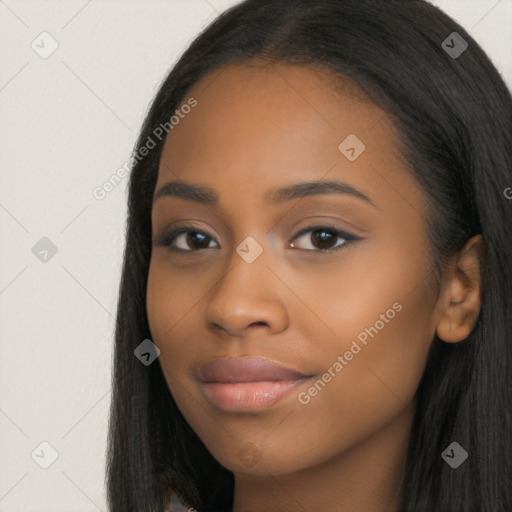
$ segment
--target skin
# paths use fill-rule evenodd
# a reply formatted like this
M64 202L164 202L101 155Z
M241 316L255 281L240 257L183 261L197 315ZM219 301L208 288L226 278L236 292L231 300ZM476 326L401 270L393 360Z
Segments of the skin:
M180 234L173 243L190 252L180 253L154 242L147 286L147 314L153 340L161 352L159 360L169 387L181 412L215 458L235 475L234 511L350 511L385 512L394 510L403 470L408 436L416 405L415 396L435 333L446 342L460 342L472 331L480 308L479 262L482 251L482 237L474 237L446 266L438 296L434 292L426 231L426 197L398 156L396 131L388 116L347 82L335 91L330 77L314 70L280 64L229 65L200 82L187 94L199 103L168 134L159 167L156 191L171 180L212 187L220 197L215 207L168 195L154 201L152 213L153 238L159 237L182 220L207 234L206 242ZM306 405L299 402L297 393L309 390L310 382L269 408L245 414L218 410L205 400L193 372L211 359L227 356L261 355L306 374L325 374L365 328L372 326L397 302L403 307L365 346ZM268 190L307 180L343 180L370 197L375 207L349 194L318 194L269 205L264 196ZM325 246L314 237L315 230L295 238L300 229L327 223L361 238L328 255L319 250L342 245L344 238L333 236ZM350 134L355 134L367 147L354 161L349 161L337 147ZM235 250L250 235L264 250L254 262L248 264ZM250 466L237 454L241 449L255 454L257 462Z

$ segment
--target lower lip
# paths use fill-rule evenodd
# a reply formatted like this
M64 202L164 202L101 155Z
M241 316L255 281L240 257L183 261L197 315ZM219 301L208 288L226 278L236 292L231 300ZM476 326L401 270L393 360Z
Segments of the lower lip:
M214 406L225 411L248 411L265 409L273 405L307 381L311 378L304 378L299 380L283 381L262 381L242 383L201 383L201 390L206 399Z

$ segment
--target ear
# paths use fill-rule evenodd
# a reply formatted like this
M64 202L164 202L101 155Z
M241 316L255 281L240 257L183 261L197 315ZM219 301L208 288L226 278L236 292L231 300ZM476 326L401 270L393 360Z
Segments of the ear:
M486 248L483 238L479 233L468 240L463 249L453 258L443 279L438 305L440 316L436 330L437 337L446 342L452 343L464 340L472 331L477 321L481 306L481 282L483 262L485 258Z

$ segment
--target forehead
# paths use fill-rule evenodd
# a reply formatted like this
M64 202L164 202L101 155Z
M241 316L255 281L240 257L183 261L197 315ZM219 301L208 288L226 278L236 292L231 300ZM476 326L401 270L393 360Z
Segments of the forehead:
M192 88L183 100L182 106L192 97L198 104L186 114L182 115L167 137L160 163L157 188L168 181L180 180L190 183L207 185L218 190L222 202L236 194L248 197L265 196L266 190L306 179L342 179L371 194L371 190L382 185L384 176L406 188L417 187L400 160L397 151L397 136L394 126L385 112L369 100L353 82L316 69L282 64L255 63L226 66L207 76ZM355 160L349 160L340 148L345 140L354 141L364 149Z
M179 142L191 135L201 144L207 142L198 138L208 133L210 141L214 139L216 134L245 137L249 127L259 128L257 135L260 140L267 134L274 135L275 130L285 127L287 134L303 134L303 138L312 137L313 131L338 132L336 136L342 135L344 130L353 130L362 133L386 117L384 112L373 103L357 85L347 78L337 76L323 69L257 61L227 65L205 77L189 91L178 110L193 96L199 104L186 116L187 122L182 117L180 129L174 127L168 137L169 146L179 146Z

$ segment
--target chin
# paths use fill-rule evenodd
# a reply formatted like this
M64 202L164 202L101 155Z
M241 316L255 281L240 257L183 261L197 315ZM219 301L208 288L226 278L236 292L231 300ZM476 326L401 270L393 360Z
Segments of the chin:
M237 474L244 474L256 476L282 475L289 474L296 472L319 463L318 457L318 453L314 454L305 453L298 446L288 453L277 447L276 445L259 448L254 442L248 441L231 442L229 446L223 446L220 444L216 444L214 449L207 447L214 458L224 467L230 471Z

